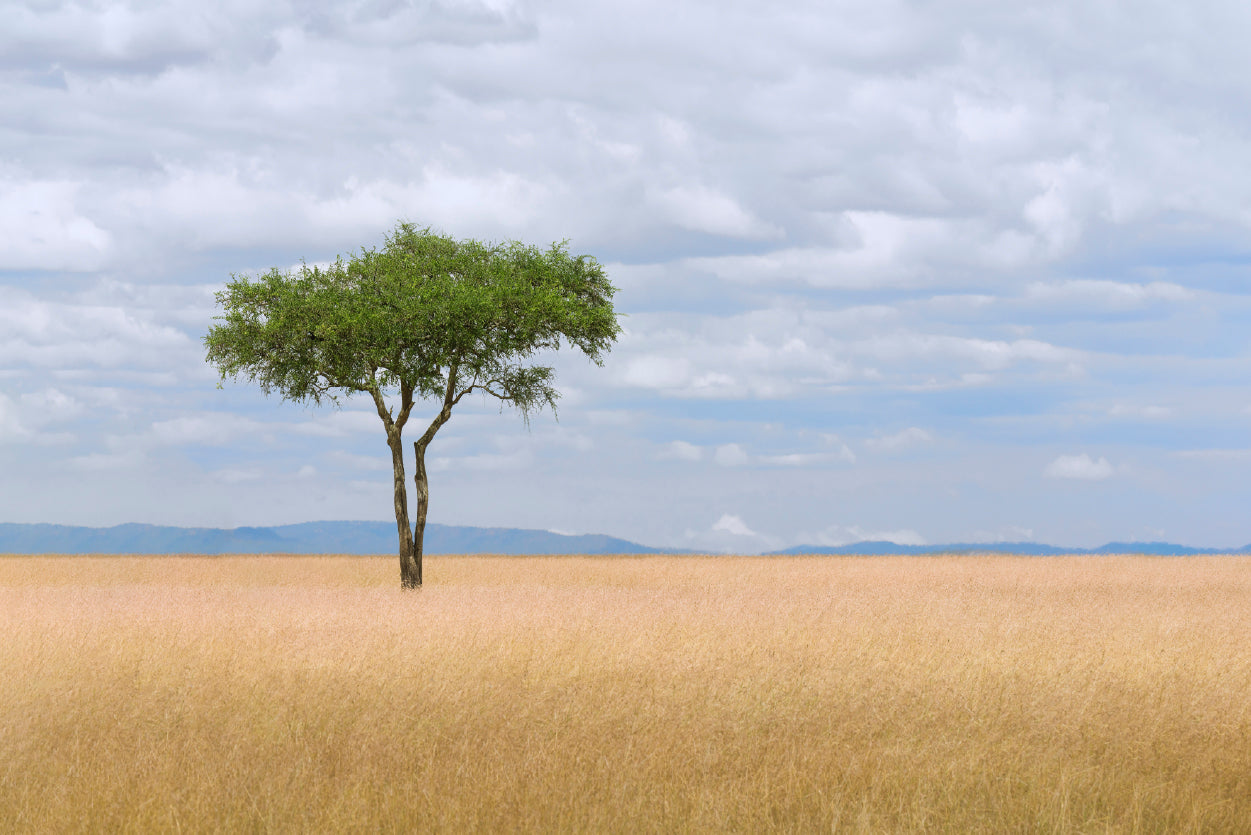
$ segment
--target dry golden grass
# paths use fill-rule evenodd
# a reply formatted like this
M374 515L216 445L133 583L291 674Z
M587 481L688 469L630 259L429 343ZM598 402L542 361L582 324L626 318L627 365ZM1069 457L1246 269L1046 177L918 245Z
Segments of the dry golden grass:
M1014 558L981 556L928 558L428 558L426 588L403 594L395 559L343 557L3 558L0 567L0 822L14 831L502 831L1245 832L1251 830L1251 558Z

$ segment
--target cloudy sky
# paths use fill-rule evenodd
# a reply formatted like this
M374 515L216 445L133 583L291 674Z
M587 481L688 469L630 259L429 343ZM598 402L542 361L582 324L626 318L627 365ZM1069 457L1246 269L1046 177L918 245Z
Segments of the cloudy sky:
M1251 543L1251 5L1239 2L734 2L233 2L0 2L0 521L103 525L132 522L224 527L329 519L390 518L385 437L371 405L351 400L339 411L281 403L242 383L218 387L201 342L227 278L375 246L401 217L461 237L569 243L608 265L626 331L604 368L560 356L561 413L524 424L492 403L466 401L433 445L432 522L608 533L648 544L743 551L884 537L903 543L1034 539L1072 547L1139 539L1225 547Z

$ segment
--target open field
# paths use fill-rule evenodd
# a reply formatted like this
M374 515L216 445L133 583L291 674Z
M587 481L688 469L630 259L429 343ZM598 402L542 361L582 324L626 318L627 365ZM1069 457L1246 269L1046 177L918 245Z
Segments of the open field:
M1149 558L1135 557L1026 558L985 556L896 558L429 557L422 591L401 593L394 557L8 557L0 559L0 819L15 831L502 831L1245 832L1251 829L1251 558Z

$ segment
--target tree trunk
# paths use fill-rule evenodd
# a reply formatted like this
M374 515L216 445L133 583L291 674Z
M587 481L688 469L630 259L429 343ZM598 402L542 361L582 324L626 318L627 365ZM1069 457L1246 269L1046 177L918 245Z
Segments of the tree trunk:
M399 542L399 552L402 589L420 588L421 584L420 550L414 555L412 533L409 527L408 505L403 457L403 449L399 431L389 432L388 443L392 453L393 467L394 504Z
M425 447L420 442L414 441L415 459L415 471L414 475L417 502L415 527L413 532L411 549L414 557L416 570L417 585L420 586L422 574L422 558L424 547L424 532L426 524L429 501L429 495L427 471L424 459Z

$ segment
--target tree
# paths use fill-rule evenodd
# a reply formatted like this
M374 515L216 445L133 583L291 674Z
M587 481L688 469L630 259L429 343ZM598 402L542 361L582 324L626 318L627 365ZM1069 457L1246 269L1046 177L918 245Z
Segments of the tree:
M221 380L245 378L289 401L316 404L355 393L368 393L384 426L391 455L402 588L416 588L422 585L422 551L429 499L425 452L463 397L477 391L517 408L528 426L531 414L557 404L553 368L532 363L537 354L569 344L599 365L620 332L611 299L616 290L594 257L570 255L564 243L542 250L513 241L497 245L458 239L400 222L380 250L368 249L324 267L304 265L293 271L272 270L255 278L236 274L216 298L223 311L205 337L207 360L219 370ZM416 523L410 530L402 434L418 399L434 399L438 411L415 443Z

